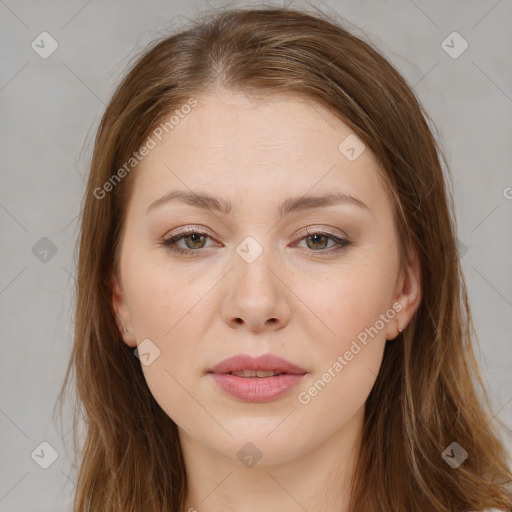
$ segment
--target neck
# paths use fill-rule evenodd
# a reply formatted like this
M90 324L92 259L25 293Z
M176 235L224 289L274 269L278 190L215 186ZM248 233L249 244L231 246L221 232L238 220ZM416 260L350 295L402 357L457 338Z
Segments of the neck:
M246 467L236 458L232 458L206 447L179 428L180 438L184 455L188 481L188 492L183 512L214 512L221 510L228 512L254 512L269 509L280 510L284 512L300 511L317 512L348 512L350 496L349 490L362 428L364 413L364 406L356 414L344 427L325 440L321 445L314 445L306 448L292 445L294 440L290 440L290 446L283 450L283 462L275 464L264 464L264 452L261 461L251 467ZM285 455L293 452L298 455L291 457ZM243 440L239 446L245 445Z

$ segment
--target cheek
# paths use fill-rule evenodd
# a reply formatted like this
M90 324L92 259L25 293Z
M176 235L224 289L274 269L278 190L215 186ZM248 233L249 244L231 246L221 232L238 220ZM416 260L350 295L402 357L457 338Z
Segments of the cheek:
M311 314L311 318L317 318L321 320L322 335L316 335L316 341L326 340L322 345L328 355L336 351L347 349L351 341L369 329L387 312L394 316L394 311L389 312L395 279L393 264L392 260L381 262L371 261L362 262L358 265L347 265L337 271L333 271L328 281L318 282L313 285L311 281L302 283L297 293L315 315ZM385 329L387 323L378 322L379 335L385 337ZM365 338L363 334L359 337Z
M388 312L389 300L391 296L389 279L384 272L376 271L374 267L370 267L360 274L352 274L323 288L324 293L309 296L313 301L311 309L319 311L322 319L329 326L328 336L317 336L314 345L315 349L314 362L315 372L298 392L297 401L299 409L307 420L311 436L316 435L328 437L347 424L364 405L378 375L386 342L386 333L387 323L392 320L394 311ZM308 439L308 433L304 431L304 436ZM387 321L382 320L382 313Z
M317 312L322 321L324 336L314 336L312 329L308 335L314 341L315 353L313 357L316 372L302 389L304 398L298 400L300 404L311 406L311 414L318 408L318 414L323 407L331 411L329 404L341 405L344 412L340 410L332 411L332 420L338 425L346 420L345 413L349 416L363 405L374 383L380 368L386 340L386 329L395 316L391 303L395 277L394 259L389 258L369 258L365 261L360 261L358 265L348 265L340 270L328 281L309 289L309 294L303 291L312 311Z
M130 299L129 304L130 314L137 336L141 339L148 338L157 340L161 342L175 337L174 333L182 328L182 324L186 323L205 294L205 289L196 275L182 266L176 268L165 254L165 249L159 249L153 254L133 253L126 258L125 274L127 295Z
M203 280L191 273L182 270L178 272L167 262L156 261L151 262L150 258L134 253L125 259L125 285L129 303L130 315L139 346L139 355L144 352L141 343L149 339L153 345L149 345L156 355L151 358L151 364L140 364L150 391L155 399L171 418L178 420L192 413L201 414L200 409L193 411L194 403L188 391L192 391L193 384L202 373L203 369L199 363L207 348L201 345L208 331L210 309L206 293L212 285L207 275Z

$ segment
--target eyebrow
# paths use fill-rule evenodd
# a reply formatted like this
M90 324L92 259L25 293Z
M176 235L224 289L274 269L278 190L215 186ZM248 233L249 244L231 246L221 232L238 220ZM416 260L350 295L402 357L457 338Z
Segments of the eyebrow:
M292 197L287 199L279 206L277 211L279 216L284 216L290 213L314 208L331 206L343 204L352 204L368 211L370 211L369 207L361 200L349 194L339 192L337 193L331 193L319 196L310 196ZM230 213L233 207L230 201L205 193L180 190L175 190L169 192L149 205L146 209L146 214L157 207L170 202L177 201L187 204L194 207L219 212L226 215Z

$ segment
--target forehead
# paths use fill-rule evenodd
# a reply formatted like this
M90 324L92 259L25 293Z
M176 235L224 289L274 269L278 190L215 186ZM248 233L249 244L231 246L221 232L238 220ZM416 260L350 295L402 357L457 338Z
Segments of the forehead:
M284 198L311 193L319 194L336 190L364 197L376 206L383 201L378 162L369 149L356 139L351 129L331 112L312 100L290 95L279 95L255 100L241 94L222 92L199 98L195 107L180 119L178 124L151 150L138 167L133 198L136 207L144 208L167 191L175 189L194 191L207 190L214 195L224 197L232 202L236 209L241 197L263 201L280 201ZM364 149L356 159L349 159L344 152L347 139L358 152Z

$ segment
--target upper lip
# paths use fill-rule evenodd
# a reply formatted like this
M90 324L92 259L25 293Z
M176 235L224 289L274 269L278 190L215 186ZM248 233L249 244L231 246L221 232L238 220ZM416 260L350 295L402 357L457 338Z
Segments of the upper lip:
M273 371L281 373L298 374L306 374L305 370L278 356L271 354L267 354L255 357L244 354L238 354L222 361L209 369L209 373L224 374L240 371L245 369L258 371Z

